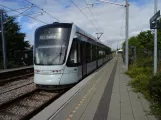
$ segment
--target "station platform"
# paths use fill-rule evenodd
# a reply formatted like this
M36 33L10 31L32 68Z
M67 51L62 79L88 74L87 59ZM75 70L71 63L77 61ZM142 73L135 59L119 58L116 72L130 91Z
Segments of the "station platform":
M156 118L148 113L149 109L149 105L148 101L146 101L142 95L138 93L134 93L131 89L130 86L127 85L130 79L130 78L123 73L126 71L122 59L120 56L116 56L111 60L99 69L83 80L60 97L49 106L47 107L31 119L34 120L156 120Z
M17 68L5 69L0 70L0 74L3 73L11 72L16 71L27 69L33 68L33 65L29 66L19 67Z

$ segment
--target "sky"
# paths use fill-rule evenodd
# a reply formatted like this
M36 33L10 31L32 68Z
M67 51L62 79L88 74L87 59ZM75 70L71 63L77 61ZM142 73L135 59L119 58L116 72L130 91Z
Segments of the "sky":
M48 24L58 21L56 19L66 23L74 23L78 26L92 35L96 37L96 33L103 32L103 36L99 40L113 49L121 48L122 44L125 40L125 9L124 7L101 2L101 0L73 0L74 3L81 9L85 16L72 4L71 0L27 0L38 6L54 17L50 16L45 13L42 15L39 14L43 12L33 5L31 9L27 8L18 10L19 13L25 10L24 14L30 15L36 19L32 19L28 17L20 15L21 16L16 17L16 21L18 22L21 27L21 32L27 33L26 34L25 40L29 40L31 44L34 44L34 33L36 28L45 24L37 20L40 20ZM149 30L149 20L154 14L154 0L129 0L129 37L138 35L142 31ZM15 9L26 7L30 7L31 4L24 0L0 0L0 9L2 8L7 11L10 10L1 6L2 5ZM125 0L108 0L108 1L117 3L125 5ZM9 11L8 14L14 16L20 14L13 11ZM161 0L158 0L158 10L161 10ZM87 5L86 3L96 3L99 2L99 4L95 4L92 6ZM91 15L90 9L93 13ZM57 19L52 18L55 17Z

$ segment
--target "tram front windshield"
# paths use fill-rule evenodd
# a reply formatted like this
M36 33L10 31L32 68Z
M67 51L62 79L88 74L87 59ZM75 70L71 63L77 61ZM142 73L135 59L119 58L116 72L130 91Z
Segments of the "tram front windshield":
M36 31L35 36L35 41L34 56L35 60L34 61L36 65L60 65L64 63L68 46L70 33L71 29L70 28L56 27L49 27L47 28L40 28L40 29Z

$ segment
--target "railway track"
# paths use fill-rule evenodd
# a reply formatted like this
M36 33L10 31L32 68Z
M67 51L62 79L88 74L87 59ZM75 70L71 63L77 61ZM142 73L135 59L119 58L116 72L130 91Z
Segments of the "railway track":
M0 72L0 86L3 86L11 82L23 79L28 79L26 78L30 77L34 75L33 68L33 67L30 68L18 69L11 71L13 70L9 71L9 70L4 72Z
M33 70L31 69L29 70L21 70L10 72L0 73L0 116L0 120L17 120L28 119L30 118L52 102L57 98L68 89L56 91L53 92L45 91L37 89L36 88L33 82L33 74Z
M31 80L25 80L27 81L21 80L19 83L19 81L14 84L10 84L2 87L0 89L0 95L5 93L8 92L15 90L20 88L25 87L29 85L34 84L33 79Z
M0 80L0 85L2 86L11 82L18 80L25 79L34 75L34 73L29 73L27 74L15 76L8 78L7 78Z
M29 119L34 115L40 111L45 107L55 100L57 98L63 93L67 90L56 91L54 92L45 91L37 89L34 89L34 90L23 95L7 102L0 105L0 120L20 120Z

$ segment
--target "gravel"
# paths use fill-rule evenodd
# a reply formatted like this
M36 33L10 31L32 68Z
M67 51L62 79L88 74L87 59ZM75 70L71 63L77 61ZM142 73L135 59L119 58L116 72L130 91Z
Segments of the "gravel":
M47 92L41 91L37 93L36 93L33 95L29 97L24 99L19 102L20 104L32 107L37 107L44 103L45 102L49 100L53 97L54 94L55 96L55 93L53 93Z
M35 108L41 105L42 103L43 105L43 101L36 101L26 98L28 99L25 99L19 102L21 105L29 106Z
M46 95L40 94L34 94L32 97L32 99L34 99L38 101L39 100L44 101L44 102L50 99L51 99L52 96L56 94L47 95L46 93Z
M14 104L15 105L12 105L6 108L5 111L8 112L15 113L13 114L19 115L23 115L23 116L32 111L34 108L26 107L19 106Z
M14 85L14 86L18 84L24 83L27 82L25 83L33 81L33 76L31 77L29 77L25 79L15 80L17 81L11 81L2 86L0 86L0 90L1 89L12 86Z
M17 101L16 101L10 105L8 105L5 107L0 109L0 120L16 120L20 119L24 116L30 113L35 109L39 107L56 95L59 93L50 92L48 91L44 91L40 90L42 91L38 91L31 95ZM32 91L36 89L35 85L34 84L30 84L32 85L25 86L21 88L17 89L14 90L0 95L0 105L20 96L24 94Z
M2 112L1 114L0 112L0 120L16 120L20 119L20 116L16 116L5 114L7 113Z
M29 92L34 91L32 90L36 89L36 88L34 84L30 84L30 85L22 87L18 89L16 89L14 90L0 95L0 105L11 100L15 98L17 98L17 97Z

